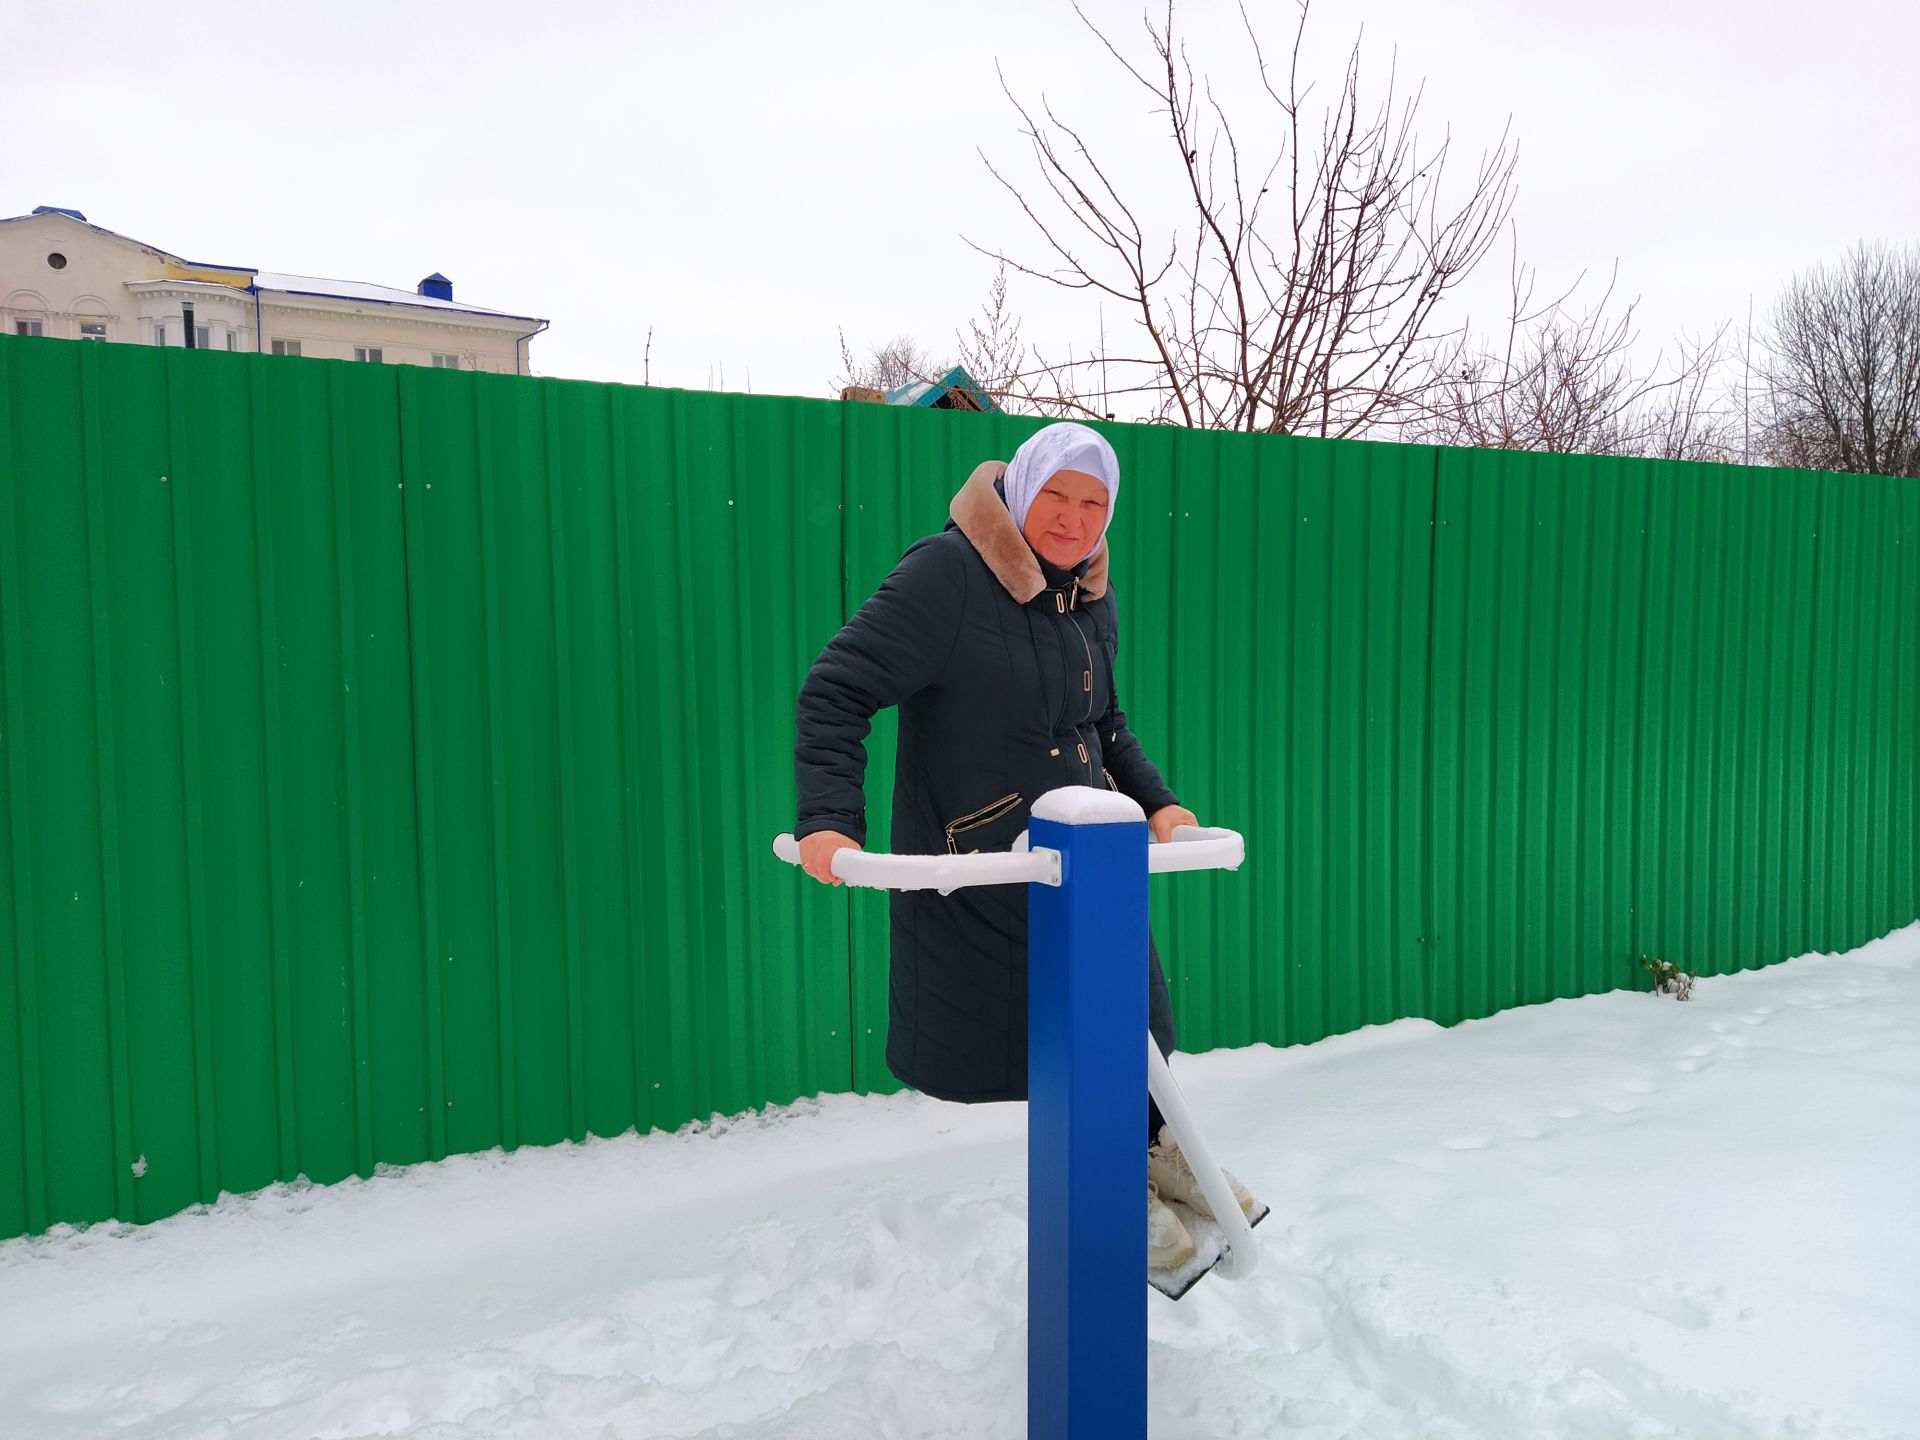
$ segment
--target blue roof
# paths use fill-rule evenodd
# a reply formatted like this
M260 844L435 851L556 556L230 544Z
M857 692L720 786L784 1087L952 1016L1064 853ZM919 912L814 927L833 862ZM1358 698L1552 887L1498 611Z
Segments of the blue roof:
M1003 413L1001 408L978 384L963 367L955 366L939 379L915 381L889 390L885 394L886 403L924 408L936 407L974 410L990 413ZM942 406L943 399L949 402Z

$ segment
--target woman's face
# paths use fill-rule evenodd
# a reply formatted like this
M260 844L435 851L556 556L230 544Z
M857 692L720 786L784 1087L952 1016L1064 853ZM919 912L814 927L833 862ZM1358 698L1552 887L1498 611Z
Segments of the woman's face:
M1021 533L1035 552L1059 568L1069 569L1088 557L1107 522L1109 503L1106 488L1097 477L1079 471L1065 470L1054 473L1031 502Z

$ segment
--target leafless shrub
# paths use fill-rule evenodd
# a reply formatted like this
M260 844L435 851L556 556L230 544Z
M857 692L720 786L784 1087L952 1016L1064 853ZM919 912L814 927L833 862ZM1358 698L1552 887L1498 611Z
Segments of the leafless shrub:
M1009 306L1006 267L1002 261L977 316L969 320L965 331L956 333L959 361L981 390L1008 412L1059 418L1113 418L1100 394L1082 394L1076 381L1085 368L1084 363L1052 364L1029 348L1020 336L1021 323Z
M978 316L970 319L964 332L956 332L959 363L985 392L1000 402L1012 397L1030 369L1028 347L1020 338L1020 321L1010 311L1007 299L1008 290L1004 265L1000 266Z
M1613 306L1617 271L1596 303L1578 311L1571 306L1571 290L1541 305L1533 301L1535 278L1515 257L1508 325L1497 347L1462 336L1432 356L1434 382L1423 397L1424 413L1401 428L1406 437L1440 444L1537 451L1720 460L1734 457L1733 421L1717 390L1717 377L1729 350L1727 325L1705 338L1680 336L1670 365L1659 354L1643 366L1637 355L1636 302Z

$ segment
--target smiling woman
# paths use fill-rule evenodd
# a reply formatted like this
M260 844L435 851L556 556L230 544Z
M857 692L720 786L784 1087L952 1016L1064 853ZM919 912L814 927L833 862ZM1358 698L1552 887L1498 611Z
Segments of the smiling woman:
M1035 432L1005 465L993 460L978 466L954 500L947 529L918 543L819 656L799 693L796 758L799 856L810 876L834 885L833 854L865 842L864 740L877 710L899 707L892 842L897 853L956 854L1011 849L1039 796L1066 785L1112 788L1140 804L1159 842L1196 818L1181 806L1128 727L1114 684L1118 629L1105 540L1120 482L1117 458L1104 438L1086 426L1062 422ZM940 894L898 890L890 896L889 1068L901 1081L937 1098L964 1102L1018 1100L1027 1096L1027 896L1024 886L994 886ZM1145 973L1151 1033L1164 1055L1176 1039L1166 981L1150 939ZM1149 1232L1172 1265L1186 1236L1169 1211L1149 1200ZM1159 1136L1159 1116L1147 1108L1148 1141Z
M1102 480L1079 471L1063 470L1050 477L1032 503L1021 532L1035 552L1058 567L1070 568L1088 557L1103 535L1112 507Z
M1112 788L1138 801L1163 840L1175 824L1192 822L1131 733L1113 687L1118 635L1105 538L1120 480L1117 458L1103 436L1083 425L1061 423L1038 430L1005 465L991 460L977 467L954 500L947 529L918 543L819 656L799 693L796 762L801 861L813 878L833 884L832 854L865 842L864 742L873 713L897 705L900 719L892 844L899 853L1005 852L1025 828L1032 803L1048 790L1076 784ZM892 896L889 1067L903 1081L938 1097L964 1101L1024 1099L1026 1092L1026 895L1019 888L991 888L944 897L905 893ZM1174 1037L1166 986L1156 957L1147 975L1155 1033L1168 1052Z

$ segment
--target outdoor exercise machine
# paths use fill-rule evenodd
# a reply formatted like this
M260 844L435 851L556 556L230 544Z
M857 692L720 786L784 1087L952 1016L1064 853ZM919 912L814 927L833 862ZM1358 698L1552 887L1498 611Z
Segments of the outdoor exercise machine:
M1141 806L1112 791L1069 787L1049 792L1033 804L1029 832L1012 852L963 855L888 855L843 848L833 856L833 873L847 884L883 889L952 891L977 885L1029 885L1029 1270L1028 1431L1047 1440L1145 1440L1147 1412L1143 1099L1150 1092L1189 1162L1220 1227L1212 1252L1189 1263L1232 1280L1246 1277L1257 1263L1252 1233L1158 1049L1148 1034L1146 971L1149 873L1240 868L1244 839L1234 831L1180 826L1169 845L1152 845ZM797 865L798 845L789 834L775 840L775 855Z

